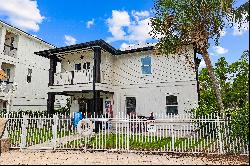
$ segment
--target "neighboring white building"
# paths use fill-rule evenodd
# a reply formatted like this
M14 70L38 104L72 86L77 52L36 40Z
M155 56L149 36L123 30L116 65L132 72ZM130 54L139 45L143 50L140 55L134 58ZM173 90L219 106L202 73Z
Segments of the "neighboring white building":
M48 83L48 73L50 63L48 59L34 54L34 52L54 48L54 46L44 41L12 26L4 22L0 21L0 64L1 68L7 75L8 79L1 80L0 85L0 110L5 109L9 107L11 111L24 110L46 110L47 101ZM14 94L9 90L15 87L16 88ZM16 84L14 87L11 85Z
M183 113L197 106L198 104L197 79L197 68L192 68L185 58L191 59L194 63L195 59L195 50L191 47L182 55L174 55L170 56L162 55L157 55L153 53L154 46L137 47L121 51L114 48L102 40L97 40L80 44L36 52L36 54L50 59L49 85L48 102L48 111L53 113L55 96L60 95L71 96L71 112L77 112L79 111L91 113L95 112L99 114L113 114L113 116L118 112L122 112L127 113L135 111L138 115L149 116L150 112L159 113L172 113L176 114ZM58 62L60 62L61 71L56 70Z

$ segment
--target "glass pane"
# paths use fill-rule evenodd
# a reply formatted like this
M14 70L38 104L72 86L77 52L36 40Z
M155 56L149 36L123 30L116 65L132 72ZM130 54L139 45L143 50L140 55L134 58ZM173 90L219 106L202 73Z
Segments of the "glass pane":
M81 70L81 63L77 64L75 64L75 70Z
M151 57L143 57L145 58L141 58L142 66L147 65L151 65Z
M167 106L167 109L166 113L168 114L172 114L177 115L178 113L178 107L176 106Z
M134 97L126 97L126 106L127 114L131 114L129 113L134 112L136 111L136 98Z
M90 62L87 62L87 69L90 69Z
M151 74L151 66L142 66L142 74Z
M87 69L87 64L85 62L83 65L83 69Z
M170 95L172 96L166 96L166 105L178 105L177 98L177 96Z

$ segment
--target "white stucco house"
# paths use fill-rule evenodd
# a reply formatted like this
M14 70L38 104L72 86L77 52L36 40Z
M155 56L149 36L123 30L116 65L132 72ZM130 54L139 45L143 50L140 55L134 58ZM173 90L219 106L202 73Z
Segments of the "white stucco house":
M83 112L101 114L107 114L112 117L119 112L129 113L134 112L138 115L145 116L149 116L151 112L169 114L167 113L179 114L183 113L198 105L197 63L195 50L191 47L187 47L187 51L181 55L158 55L154 53L154 46L140 46L136 48L129 48L125 50L118 50L102 40L98 40L59 48L54 48L42 51L34 52L36 54L50 59L48 100L47 103L47 110L53 114L56 95L62 95L69 96L71 100L70 112ZM191 67L190 63L187 63L187 56L193 61L196 67ZM61 71L56 70L59 63Z
M4 22L0 21L0 66L2 71L8 76L0 81L0 110L7 109L12 111L25 110L46 110L47 101L49 65L50 63L49 59L34 54L34 52L54 48L54 46L38 38L27 33Z

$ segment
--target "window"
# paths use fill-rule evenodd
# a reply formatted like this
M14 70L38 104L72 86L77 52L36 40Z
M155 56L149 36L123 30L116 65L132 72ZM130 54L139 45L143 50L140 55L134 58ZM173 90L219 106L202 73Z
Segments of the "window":
M87 62L83 63L83 69L87 69L85 70L90 69L90 62Z
M177 115L178 113L178 107L177 96L169 95L171 96L166 96L166 113L169 114Z
M77 64L75 64L75 70L81 70L81 63Z
M32 69L30 69L28 68L27 81L29 84L31 81L31 79Z
M6 113L7 109L7 101L3 101L3 104L2 111Z
M8 69L10 68L6 69L7 80L9 81L10 77L10 69Z
M11 45L10 49L13 50L14 48L14 37L11 37L10 47Z
M152 74L151 71L151 57L147 56L148 57L141 58L141 66L142 74Z
M126 97L126 110L127 114L129 114L133 112L136 112L136 98L134 97Z

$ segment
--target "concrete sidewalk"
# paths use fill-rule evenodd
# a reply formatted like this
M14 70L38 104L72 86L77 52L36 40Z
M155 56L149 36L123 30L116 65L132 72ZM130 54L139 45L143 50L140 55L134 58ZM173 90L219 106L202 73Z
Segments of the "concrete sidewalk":
M241 156L220 156L216 157L214 156L206 157L184 156L176 156L167 154L159 155L146 154L126 153L122 153L120 154L116 153L100 152L96 152L92 153L88 152L85 153L80 151L55 151L57 152L49 151L25 151L21 152L17 150L3 153L2 157L0 160L0 165L17 165L21 164L28 165L26 164L39 165L100 165L237 165L242 164L249 165L249 159L245 157Z

